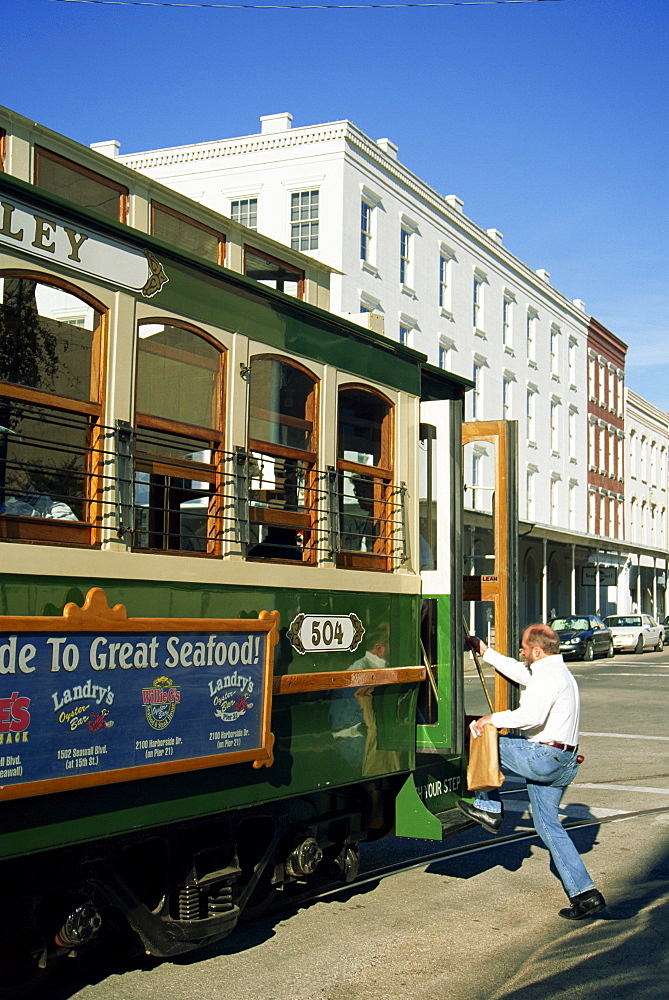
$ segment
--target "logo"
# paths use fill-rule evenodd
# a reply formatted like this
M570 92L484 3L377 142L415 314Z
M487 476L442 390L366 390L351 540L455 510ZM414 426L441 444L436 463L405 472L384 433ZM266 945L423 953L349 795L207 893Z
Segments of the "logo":
M112 706L114 702L114 694L110 686L95 684L89 680L83 684L77 685L52 694L52 699L58 723L73 732L83 727L92 733L102 729L107 730L113 728L114 722L110 717L109 708L100 706L105 705Z
M0 744L8 744L28 741L28 729L31 719L30 708L31 698L23 696L19 696L19 692L12 692L11 697L0 699Z
M251 698L254 687L252 678L234 671L233 673L209 682L210 695L214 706L214 715L225 722L235 722L248 711L253 709L254 703Z
M114 724L113 720L108 719L109 712L106 708L99 713L92 712L86 722L87 727L91 733L96 732L101 729L108 729L112 728Z
M160 731L165 729L171 723L175 713L176 706L180 701L180 691L169 677L164 676L155 679L151 688L143 688L142 693L142 700L145 710L147 721L154 730Z

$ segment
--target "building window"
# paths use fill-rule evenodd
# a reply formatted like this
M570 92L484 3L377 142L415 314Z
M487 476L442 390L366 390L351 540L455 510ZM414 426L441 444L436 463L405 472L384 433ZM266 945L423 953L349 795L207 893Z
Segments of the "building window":
M526 432L528 442L536 443L536 431L535 427L536 419L536 398L537 390L531 387L527 389L526 398Z
M151 230L153 235L180 249L218 264L223 264L225 257L225 235L164 205L152 202L151 209Z
M471 490L472 496L472 508L476 511L479 501L479 492L476 488L481 485L482 479L482 462L483 456L480 452L474 451L472 455L472 486Z
M474 275L473 282L473 323L474 329L483 329L482 313L483 297L483 281L478 275Z
M483 372L484 364L480 361L475 360L473 363L472 374L472 380L474 383L474 387L469 395L470 401L470 411L472 420L482 419L483 413Z
M304 298L304 271L254 248L244 247L244 274L268 286L300 299Z
M504 375L503 379L502 388L502 399L503 419L507 420L511 419L512 385L512 377Z
M100 425L102 373L100 367L103 309L86 296L19 273L0 274L0 428L0 538L70 544L89 544L95 541L94 530L101 513L95 501L105 489L113 490L113 480L102 482L104 428Z
M576 459L577 455L577 429L578 411L570 407L568 419L569 455L569 459Z
M449 277L450 257L442 252L439 259L439 307L442 309L448 309L450 304Z
M399 330L399 342L401 345L408 346L410 345L411 327L405 324L400 323Z
M291 194L291 248L307 253L318 249L319 245L319 190L311 190Z
M597 459L597 466L602 473L606 470L606 452L605 454L607 432L604 424L599 423L597 428L598 434Z
M569 527L572 531L576 529L576 503L578 484L570 480L568 493L569 513Z
M139 324L138 334L135 467L133 545L137 548L159 551L180 551L215 554L220 551L223 505L219 500L223 439L223 351L202 332L166 321L152 321Z
M116 221L126 222L127 215L128 189L124 186L41 147L35 146L35 183L42 188L82 207L91 209Z
M393 479L392 435L392 407L388 400L373 391L356 387L342 387L339 394L338 443L338 476L340 531L340 549L337 563L342 566L385 570L391 568L390 558L394 539L395 525L390 493Z
M526 478L526 499L527 521L534 521L536 513L536 488L537 470L531 466L527 471Z
M531 308L527 310L526 319L526 334L527 356L528 360L532 362L536 361L536 329L538 317L537 311Z
M589 494L589 509L588 513L589 519L589 532L592 534L597 534L598 528L598 522L600 514L600 496L598 490L592 490Z
M568 353L569 377L570 385L574 386L577 385L577 342L570 338Z
M361 202L361 231L360 256L362 261L371 264L373 248L372 243L373 236L372 232L373 206L363 199Z
M513 300L509 293L504 294L502 310L502 345L509 348L512 344L512 320Z
M315 466L317 458L317 379L305 369L275 356L258 355L252 358L249 385L249 485L251 542L248 552L248 559L257 558L312 562L316 551Z
M550 333L550 345L551 367L551 374L556 377L559 377L559 348L561 333L560 329L556 325L552 325Z
M257 198L248 198L231 201L231 219L253 230L257 230L257 210L258 202Z
M410 284L411 262L411 245L412 231L402 225L400 233L400 267L399 278L401 286Z
M559 433L560 429L559 412L560 405L559 401L553 400L550 405L550 423L551 445L551 449L553 453L558 454L560 450L559 444L560 446Z
M550 485L550 521L551 525L557 525L559 522L559 479L556 477L552 477Z
M438 355L438 367L444 370L450 370L450 353L452 349L451 345L442 342L439 344Z
M595 401L596 397L596 357L591 354L588 359L588 388L590 399Z
M590 467L596 467L596 425L595 420L591 417L588 427L588 462Z

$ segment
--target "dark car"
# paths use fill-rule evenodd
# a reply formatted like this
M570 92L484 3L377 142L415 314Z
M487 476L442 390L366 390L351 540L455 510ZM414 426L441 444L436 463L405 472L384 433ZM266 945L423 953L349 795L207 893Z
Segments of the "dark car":
M612 632L599 618L593 615L573 615L569 616L552 618L548 623L558 635L560 639L560 651L565 659L576 659L590 661L596 656L613 657L614 649Z

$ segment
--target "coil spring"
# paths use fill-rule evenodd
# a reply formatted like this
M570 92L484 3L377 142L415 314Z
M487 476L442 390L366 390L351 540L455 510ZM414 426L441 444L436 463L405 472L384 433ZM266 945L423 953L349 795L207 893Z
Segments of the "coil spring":
M218 916L233 909L233 901L232 897L233 893L232 885L219 885L209 896L207 902L207 908L208 916Z
M189 883L180 890L179 895L179 919L184 920L194 920L200 918L200 891L195 883Z

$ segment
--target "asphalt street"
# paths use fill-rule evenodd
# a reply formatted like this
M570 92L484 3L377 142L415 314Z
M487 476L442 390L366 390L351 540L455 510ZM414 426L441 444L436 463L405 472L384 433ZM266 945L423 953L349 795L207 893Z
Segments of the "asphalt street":
M572 834L596 883L610 904L600 917L584 922L564 921L556 913L566 900L542 844L535 838L498 843L491 839L481 850L414 869L330 898L274 914L237 929L230 939L176 962L148 962L115 968L103 962L86 970L83 978L48 990L49 1000L269 1000L558 1000L668 1000L669 970L669 646L664 651L571 664L582 693L582 750L586 759L563 801L564 818L601 820ZM442 843L389 839L364 851L364 862L369 868L447 847L467 846L490 839L478 827ZM506 785L504 835L533 830L522 782ZM485 712L485 705L474 670L465 680L468 712ZM642 815L616 818L632 811Z

